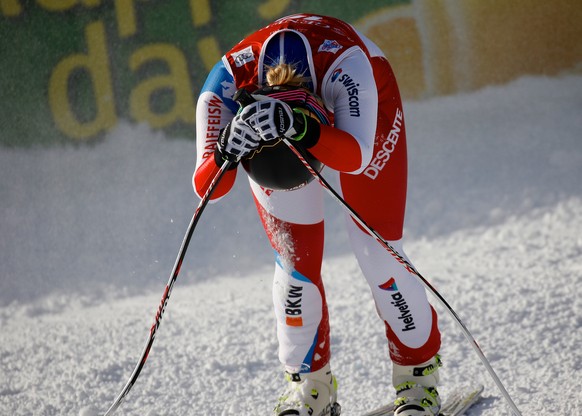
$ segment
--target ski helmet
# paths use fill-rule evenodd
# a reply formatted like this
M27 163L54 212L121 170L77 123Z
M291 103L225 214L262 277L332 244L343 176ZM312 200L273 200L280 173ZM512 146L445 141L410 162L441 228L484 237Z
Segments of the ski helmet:
M253 153L240 162L250 177L259 185L274 190L291 190L300 188L313 180L313 176L295 154L280 138L274 141L265 142ZM252 94L268 96L285 102L295 109L302 111L308 116L312 117L321 124L330 125L330 120L318 97L303 88L287 86L269 86L257 90ZM306 158L317 171L321 171L323 167L322 163L306 151Z

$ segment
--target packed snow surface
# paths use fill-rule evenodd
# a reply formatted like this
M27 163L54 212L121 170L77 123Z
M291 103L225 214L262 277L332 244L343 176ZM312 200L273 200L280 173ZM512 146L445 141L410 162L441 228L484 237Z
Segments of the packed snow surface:
M421 273L430 280L467 325L524 415L582 415L582 301L582 75L572 74L553 78L525 77L509 84L469 93L405 103L409 153L409 189L405 251ZM139 358L191 215L198 204L190 185L195 149L193 141L168 138L144 125L121 124L98 144L58 148L0 148L0 415L63 415L94 416L103 414L122 388ZM278 358L271 298L273 255L256 214L243 173L224 200L208 206L195 233L151 353L142 374L117 413L121 415L268 415L284 386ZM350 251L344 231L344 214L334 199L326 199L326 255L323 267L332 325L332 364L338 380L342 415L358 415L393 399L386 341L367 286ZM430 297L438 310L443 338L442 395L461 384L484 383L484 398L467 415L509 415L509 407L458 327L434 297Z

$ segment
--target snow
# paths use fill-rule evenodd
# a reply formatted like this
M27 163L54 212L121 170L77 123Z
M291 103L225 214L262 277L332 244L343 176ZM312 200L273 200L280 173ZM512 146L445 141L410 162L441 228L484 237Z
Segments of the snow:
M475 92L404 103L409 145L410 175L406 227L406 252L414 264L448 301L473 334L523 414L582 414L582 354L582 305L579 294L582 278L582 75L566 74L558 77L528 77ZM139 358L188 222L197 203L190 186L195 147L192 141L168 138L146 126L123 122L100 143L59 148L0 148L0 415L101 415L122 388ZM207 208L196 230L151 353L142 374L117 413L128 415L218 415L269 414L284 384L277 356L271 293L273 256L255 212L243 174L230 195ZM333 365L339 382L343 415L356 415L391 400L390 369L382 325L376 315L369 292L346 242L342 210L328 197L324 273L331 317ZM446 394L457 384L484 383L484 398L467 415L508 415L511 411L466 339L445 310L434 302L440 315L444 364L441 393Z

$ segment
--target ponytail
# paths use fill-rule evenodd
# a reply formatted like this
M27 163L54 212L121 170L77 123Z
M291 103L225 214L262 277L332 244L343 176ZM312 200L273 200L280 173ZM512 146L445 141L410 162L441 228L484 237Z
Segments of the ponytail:
M303 86L309 82L310 78L297 73L297 69L294 65L285 63L283 61L272 67L267 67L266 79L268 86L286 85L293 86Z

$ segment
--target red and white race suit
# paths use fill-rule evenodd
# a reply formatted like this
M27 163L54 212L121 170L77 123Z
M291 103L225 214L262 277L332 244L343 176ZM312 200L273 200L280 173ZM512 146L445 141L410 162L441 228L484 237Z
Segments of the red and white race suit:
M311 78L311 88L322 100L333 119L333 126L321 126L320 140L308 151L339 176L339 192L350 206L374 229L387 240L402 254L402 236L407 184L406 134L402 104L396 80L388 61L378 47L348 24L330 17L299 14L282 18L250 35L230 50L210 73L199 97L197 109L197 160L193 183L197 195L202 195L218 169L213 154L219 131L235 116L238 106L231 99L238 87L253 90L265 84L264 75L271 51L291 56ZM321 272L324 241L323 187L316 180L296 190L278 191L263 188L249 178L259 215L276 254L273 296L279 345L279 358L289 371L316 371L329 362L330 355L329 318ZM429 303L423 286L374 239L346 216L349 239L361 269L371 289L378 313L385 325L391 359L402 366L423 363L436 355L441 345L436 313ZM228 172L214 193L215 200L226 194L234 184L235 170Z

